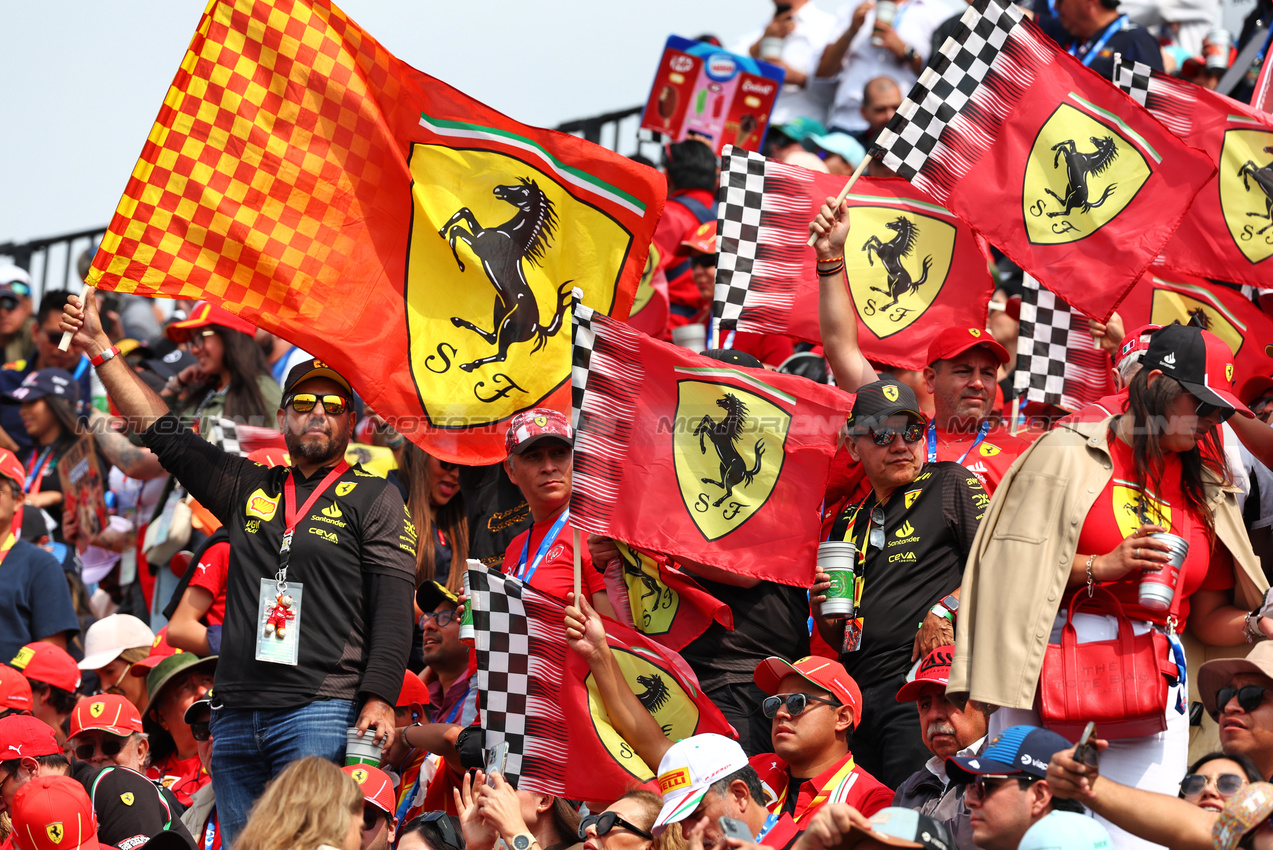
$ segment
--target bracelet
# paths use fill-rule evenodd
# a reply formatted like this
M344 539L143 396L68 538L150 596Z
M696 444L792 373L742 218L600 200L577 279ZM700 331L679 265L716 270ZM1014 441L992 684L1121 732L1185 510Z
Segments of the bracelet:
M1094 584L1093 567L1094 561L1097 556L1094 554L1088 557L1085 568L1086 576L1087 594L1090 599L1094 593Z
M109 348L105 350L96 356L90 358L90 362L93 367L100 367L106 362L112 359L120 354L120 350L116 345L112 344Z
M836 266L824 268L820 266L817 270L818 277L825 276L834 276L844 271L845 266L842 260Z
M1247 643L1250 644L1266 639L1264 635L1260 630L1257 623L1259 616L1258 611L1247 612L1244 619L1243 635Z
M945 618L954 623L954 613L949 610L945 605L940 602L933 606L930 613L936 616Z
M831 263L842 262L845 258L843 254L837 257L822 259L817 259L817 263L821 264L826 263Z

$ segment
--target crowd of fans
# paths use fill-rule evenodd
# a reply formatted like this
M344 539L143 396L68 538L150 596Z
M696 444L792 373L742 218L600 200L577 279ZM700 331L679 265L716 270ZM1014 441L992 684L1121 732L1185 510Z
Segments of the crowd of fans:
M504 463L470 468L429 455L376 415L332 367L209 302L176 302L168 312L137 296L35 292L22 268L0 270L0 660L0 837L19 850L162 847L513 850L698 850L749 845L817 850L869 844L949 850L1273 847L1273 652L1268 565L1273 549L1273 375L1233 384L1232 353L1200 327L1091 323L1118 392L1081 411L1030 410L1011 423L1020 282L1005 261L984 327L949 327L929 340L924 370L902 370L869 361L859 346L855 308L842 276L850 209L825 205L811 227L819 270L821 347L759 333L710 337L718 163L707 146L688 140L664 152L670 202L658 226L643 287L663 294L663 308L635 313L633 325L733 366L776 369L856 394L826 491L821 541L855 544L854 615L824 612L834 582L821 563L809 588L771 583L657 552L728 609L732 628L714 621L679 653L736 733L671 740L633 690L606 642L605 622L630 616L616 541L587 537L577 597L570 505L573 429L561 412L531 409L509 421ZM516 789L484 762L475 652L460 637L464 570L473 558L564 602L567 641L589 668L610 721L656 778L615 800L572 800ZM768 153L836 173L849 174L958 17L942 0L866 1L833 15L808 0L789 0L734 48L786 68ZM1031 10L1046 32L1107 77L1114 53L1211 80L1195 65L1218 11L1167 3L1119 12L1116 0L1057 0ZM91 461L100 475L101 508L66 488L64 474ZM1108 648L1100 666L1063 663L1083 644Z

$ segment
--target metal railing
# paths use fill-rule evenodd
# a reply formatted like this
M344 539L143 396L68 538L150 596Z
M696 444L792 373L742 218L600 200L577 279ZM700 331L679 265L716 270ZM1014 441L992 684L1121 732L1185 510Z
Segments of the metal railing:
M21 242L0 243L0 257L7 257L14 264L26 270L33 279L33 297L37 303L45 291L64 288L77 292L82 282L77 269L78 258L85 250L95 249L106 230L105 226ZM636 107L565 122L554 128L562 132L571 133L620 153L631 153L640 151L637 129L643 106ZM621 147L625 140L631 142L631 148L625 152Z

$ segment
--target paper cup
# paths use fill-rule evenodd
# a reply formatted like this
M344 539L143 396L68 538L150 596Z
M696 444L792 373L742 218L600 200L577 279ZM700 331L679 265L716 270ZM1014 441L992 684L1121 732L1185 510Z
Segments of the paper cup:
M364 764L379 767L381 763L381 757L382 747L374 741L375 729L369 729L359 738L359 730L355 727L349 727L347 731L347 742L345 760L345 766Z
M897 11L897 4L891 0L879 0L876 5L875 12L875 25L883 24L892 25L896 17ZM874 34L871 39L871 43L876 46L881 46L883 43L882 37Z
M765 37L761 39L759 49L760 58L767 61L781 57L785 39L777 37Z
M1189 549L1188 541L1177 535L1169 533L1156 533L1148 536L1152 539L1160 540L1170 545L1169 559L1161 569L1143 569L1139 591L1139 602L1143 607L1158 611L1167 610L1171 605L1180 571Z
M473 615L473 606L469 574L467 569L461 574L466 601L464 607L464 612L460 622L459 633L458 637L461 643L467 646L473 646L475 642L475 631ZM473 564L481 564L471 559L468 562L471 568Z
M850 541L827 541L819 544L817 563L819 570L829 574L831 585L825 593L826 598L821 607L821 615L831 617L853 617L855 612L855 570L857 557L856 546Z
M672 340L674 344L687 348L697 353L701 353L705 349L706 341L706 326L700 323L693 323L681 326L672 329Z

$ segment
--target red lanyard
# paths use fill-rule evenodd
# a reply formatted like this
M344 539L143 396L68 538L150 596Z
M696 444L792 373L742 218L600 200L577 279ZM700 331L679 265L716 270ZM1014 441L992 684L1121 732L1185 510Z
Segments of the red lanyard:
M287 552L295 529L300 519L307 514L316 501L329 488L331 484L350 468L348 462L342 459L333 470L329 472L311 494L298 512L296 508L296 492L293 470L289 470L289 474L284 486L285 524L281 552Z

